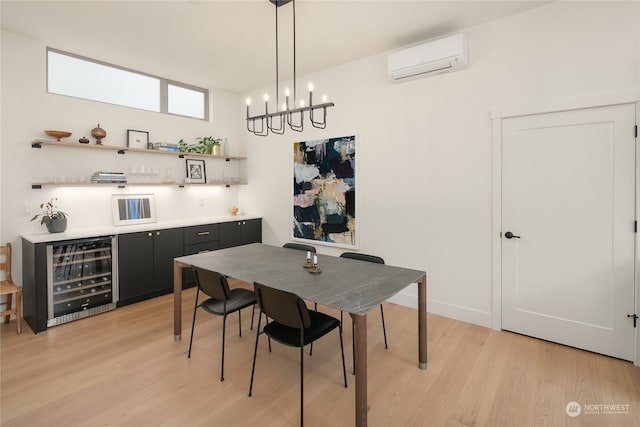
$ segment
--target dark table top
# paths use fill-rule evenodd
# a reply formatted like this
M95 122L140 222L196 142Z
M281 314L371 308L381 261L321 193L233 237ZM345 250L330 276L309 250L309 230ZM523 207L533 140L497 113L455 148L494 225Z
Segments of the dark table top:
M321 274L312 274L303 267L306 260L306 252L280 247L256 243L236 247L176 258L181 263L219 272L228 276L251 283L256 281L265 285L295 293L302 298L333 308L360 315L366 313L411 284L416 282L427 273L421 271L325 255L317 254Z

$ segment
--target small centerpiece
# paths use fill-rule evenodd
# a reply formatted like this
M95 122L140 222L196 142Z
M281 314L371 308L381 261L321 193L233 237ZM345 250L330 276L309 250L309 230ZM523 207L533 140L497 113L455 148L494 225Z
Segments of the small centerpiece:
M55 204L58 198L52 198L49 202L40 204L42 210L41 214L37 214L30 220L33 221L40 218L40 224L45 225L50 233L57 233L64 232L67 227L67 214L59 210Z

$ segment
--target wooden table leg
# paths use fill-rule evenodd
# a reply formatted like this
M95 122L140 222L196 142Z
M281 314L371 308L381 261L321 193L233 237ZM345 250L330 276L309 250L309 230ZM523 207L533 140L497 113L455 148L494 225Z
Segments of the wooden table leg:
M181 335L182 305L181 299L182 288L182 273L183 269L189 266L174 260L174 330L174 341L181 341Z
M418 330L419 338L419 368L425 370L427 367L427 336L426 301L426 274L418 280L418 312L419 332Z
M353 350L355 357L355 426L359 427L363 427L367 425L367 410L368 406L367 399L367 319L366 315L360 315L350 314L353 320L355 328L355 346Z

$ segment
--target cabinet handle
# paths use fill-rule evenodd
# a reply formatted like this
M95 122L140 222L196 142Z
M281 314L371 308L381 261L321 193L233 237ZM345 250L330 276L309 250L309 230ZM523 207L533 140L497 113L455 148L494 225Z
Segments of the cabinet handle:
M156 231L156 236L158 236L162 233L160 231Z
M210 232L208 231L204 231L202 232L198 232L197 235L200 236L205 236L210 234Z
M210 252L210 250L206 249L204 250L202 250L198 251L198 254Z
M148 237L152 237L153 234L150 232L146 235L148 235Z
M243 221L242 224L245 225L246 225L246 221Z

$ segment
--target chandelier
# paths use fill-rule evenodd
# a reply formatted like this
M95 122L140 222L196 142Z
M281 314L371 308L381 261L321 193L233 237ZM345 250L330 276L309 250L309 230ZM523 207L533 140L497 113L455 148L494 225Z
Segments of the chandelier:
M313 105L313 84L309 83L308 105L305 105L303 98L297 102L296 90L296 25L295 0L268 0L275 5L276 17L275 21L276 85L275 109L269 113L269 98L267 94L264 95L265 114L251 116L250 112L251 98L247 99L246 119L247 123L247 130L258 136L267 136L270 130L273 134L283 135L287 126L294 131L302 132L304 127L304 120L305 112L308 112L309 118L313 127L321 129L326 128L326 108L335 106L332 102L328 102L325 95L322 99L322 103ZM290 93L289 88L284 89L285 101L281 106L279 100L279 54L278 31L278 8L292 2L293 11L293 104L290 105Z

